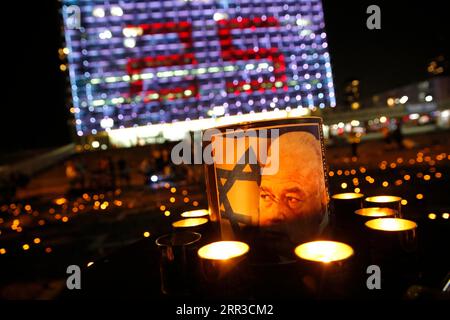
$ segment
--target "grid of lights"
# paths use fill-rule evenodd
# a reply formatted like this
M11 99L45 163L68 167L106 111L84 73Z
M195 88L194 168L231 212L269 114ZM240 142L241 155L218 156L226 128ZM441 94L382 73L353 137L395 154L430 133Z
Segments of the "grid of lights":
M327 46L321 0L241 0L201 1L167 0L153 1L147 0L123 1L63 0L63 12L72 94L76 128L79 136L95 134L104 131L165 124L223 117L304 109L335 107L335 101L330 62Z

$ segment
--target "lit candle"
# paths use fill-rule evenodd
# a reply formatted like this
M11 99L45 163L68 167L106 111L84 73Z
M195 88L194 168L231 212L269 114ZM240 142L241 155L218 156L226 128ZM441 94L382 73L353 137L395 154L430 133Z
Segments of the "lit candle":
M336 194L332 196L333 206L332 225L347 232L349 228L353 222L354 218L354 212L357 210L362 208L362 200L364 195L360 193L342 193L340 194Z
M344 230L341 230L341 234L337 235L341 240L350 244L357 252L357 260L364 264L369 260L369 246L366 227L365 226L366 221L376 218L394 218L398 212L395 210L389 208L371 207L369 208L364 208L356 210L352 215L351 221Z
M356 210L355 213L357 216L361 217L366 221L368 220L366 219L381 218L385 218L389 217L391 218L395 217L398 213L398 211L388 208L374 207L370 207L368 208L364 208Z
M368 206L373 207L384 207L393 209L398 211L398 217L401 217L401 202L402 198L397 196L381 195L382 196L377 196L367 197L365 200Z
M214 241L218 240L220 237L220 232L217 231L217 227L213 223L209 221L209 210L194 210L192 211L188 211L181 214L185 219L179 220L172 223L173 228L178 231L181 230L189 230L199 232L202 234L202 239L201 243L204 244Z
M350 264L351 258L354 254L353 248L349 245L341 242L331 241L315 241L302 244L295 248L295 254L300 258L303 290L308 294L320 299L323 298L342 298L350 295L354 289L355 281L352 282L352 276L354 273Z
M396 294L401 294L410 283L411 279L415 279L418 275L417 239L416 234L417 225L414 221L397 218L380 218L371 220L365 223L366 228L369 232L368 236L370 244L369 248L370 256L370 264L379 266L382 271L382 279L383 285L387 292L392 292Z
M232 294L235 296L241 294L245 286L245 279L249 274L246 256L250 249L249 245L243 242L237 241L219 241L205 245L198 250L198 256L200 259L201 272L206 284L206 290L209 295L220 296Z

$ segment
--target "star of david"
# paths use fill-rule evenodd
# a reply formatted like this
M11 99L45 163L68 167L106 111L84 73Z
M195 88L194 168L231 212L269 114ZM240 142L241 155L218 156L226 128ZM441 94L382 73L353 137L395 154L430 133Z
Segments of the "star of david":
M230 190L236 181L255 181L259 186L260 180L260 164L250 164L247 159L256 159L255 153L250 146L232 170L216 169L219 195L219 210L222 218L228 219L235 234L240 234L239 222L248 225L251 221L251 217L238 212L234 212L227 195ZM223 184L222 181L226 181Z

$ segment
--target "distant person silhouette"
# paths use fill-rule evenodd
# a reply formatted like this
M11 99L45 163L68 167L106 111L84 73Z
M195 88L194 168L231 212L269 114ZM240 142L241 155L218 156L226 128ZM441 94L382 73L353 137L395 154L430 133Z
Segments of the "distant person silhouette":
M360 134L356 132L352 131L351 131L348 136L348 141L351 146L351 153L352 157L358 157L358 147L361 140Z
M397 122L397 124L395 129L393 132L392 136L396 143L399 150L403 150L405 146L404 145L404 137L402 131L402 124L403 124L401 119L400 118Z
M120 158L117 163L119 174L120 183L124 185L129 186L130 184L130 169L125 159L124 158Z

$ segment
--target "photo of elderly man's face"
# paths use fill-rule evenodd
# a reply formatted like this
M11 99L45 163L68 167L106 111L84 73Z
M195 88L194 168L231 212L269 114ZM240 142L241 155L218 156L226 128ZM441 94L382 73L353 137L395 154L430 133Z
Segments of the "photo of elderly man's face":
M263 227L270 227L281 223L289 225L294 229L298 227L306 228L308 223L319 223L323 217L326 204L326 194L320 142L309 132L289 132L280 135L278 143L279 153L278 159L279 163L278 170L275 174L266 174L262 168L261 177L259 203L259 225ZM296 230L301 233L306 230Z

